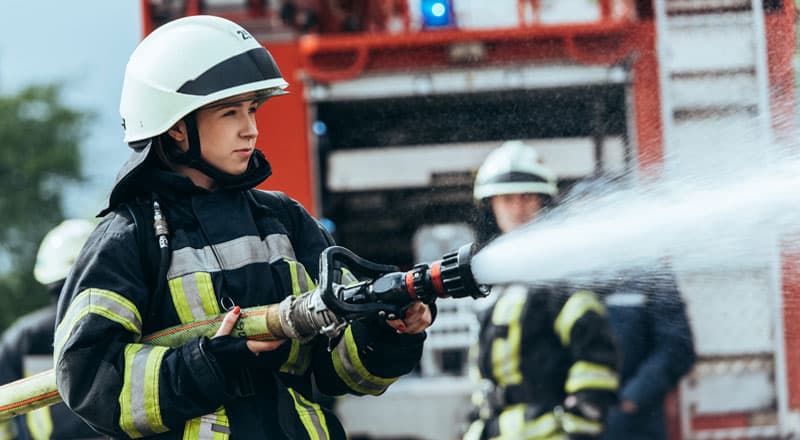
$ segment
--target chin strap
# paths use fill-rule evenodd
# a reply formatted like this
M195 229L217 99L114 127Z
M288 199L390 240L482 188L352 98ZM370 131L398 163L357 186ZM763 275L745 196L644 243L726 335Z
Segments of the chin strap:
M222 188L252 187L256 185L271 175L271 168L263 153L256 149L251 156L247 170L240 175L233 175L222 171L202 159L200 138L197 126L196 113L192 112L184 118L187 130L189 150L174 159L178 163L196 169L211 178Z

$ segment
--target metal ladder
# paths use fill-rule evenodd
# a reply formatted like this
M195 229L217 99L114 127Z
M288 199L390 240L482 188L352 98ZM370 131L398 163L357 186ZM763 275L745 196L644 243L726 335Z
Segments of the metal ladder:
M666 177L701 176L707 170L733 170L744 161L755 163L765 158L763 146L772 140L763 0L655 0L658 51L664 143L664 173ZM724 301L722 285L695 283L695 289L684 292L693 326L700 361L691 374L681 384L681 429L683 439L744 438L766 438L784 434L788 406L782 321L780 311L780 264L771 261L754 263L755 271L768 293L764 310L771 310L768 324L774 335L755 342L738 354L735 348L718 351L708 339L710 326L726 325L719 320L727 319L717 310ZM774 377L769 422L734 428L702 429L692 425L692 417L708 400L709 390L725 389L723 376L728 375L727 384L750 381L750 386L764 385L761 376ZM737 413L734 402L725 402L718 398L722 408L728 404L728 410ZM735 313L736 303L728 298L729 310ZM737 412L747 412L745 400ZM698 278L704 274L692 273L687 276ZM719 290L720 295L709 293L709 289Z

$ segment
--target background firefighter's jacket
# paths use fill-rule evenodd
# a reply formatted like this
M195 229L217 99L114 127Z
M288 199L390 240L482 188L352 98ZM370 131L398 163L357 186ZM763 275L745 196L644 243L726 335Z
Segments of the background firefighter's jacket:
M617 341L623 352L621 374L620 400L633 401L637 406L636 413L624 413L614 406L609 413L604 438L611 440L621 438L634 440L638 439L659 440L667 438L666 422L663 403L666 395L675 388L680 378L690 370L696 359L691 328L685 307L674 274L667 266L656 271L623 275L618 282L608 283L605 288L598 289L607 306L611 326Z
M60 302L55 340L56 371L59 390L66 403L100 432L116 437L201 438L305 439L345 438L336 417L312 401L312 372L319 390L327 394L380 394L398 377L412 370L418 361L425 335L400 335L382 322L353 322L330 352L327 338L319 336L306 345L291 340L274 351L253 355L239 337L197 338L175 349L142 345L137 342L143 334L225 311L221 305L248 307L276 303L288 296L310 290L317 275L319 254L328 245L317 224L301 206L287 197L283 215L257 201L248 190L206 192L177 174L145 169L139 182L160 190L161 205L170 227L172 249L168 288L162 298L154 299L139 245L132 217L122 206L106 216L90 238L68 281Z
M8 383L52 368L54 325L56 317L56 303L21 317L6 330L0 343L0 384ZM67 408L65 404L61 403L49 407L45 407L0 423L0 440L11 438L22 440L33 439L86 439L98 436L95 432Z
M561 438L596 438L603 429L602 422L608 407L615 402L618 385L617 367L618 355L607 322L605 309L594 293L585 290L573 291L564 286L555 286L530 288L521 285L493 289L497 302L482 315L477 361L480 376L492 384L492 391L483 396L481 417L470 429L474 438L528 439Z

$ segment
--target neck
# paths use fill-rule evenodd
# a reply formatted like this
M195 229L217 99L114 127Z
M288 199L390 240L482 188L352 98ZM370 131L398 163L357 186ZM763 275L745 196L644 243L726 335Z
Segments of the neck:
M215 180L198 170L184 165L176 165L176 171L181 174L186 176L197 186L205 189L209 191L214 191L217 187Z

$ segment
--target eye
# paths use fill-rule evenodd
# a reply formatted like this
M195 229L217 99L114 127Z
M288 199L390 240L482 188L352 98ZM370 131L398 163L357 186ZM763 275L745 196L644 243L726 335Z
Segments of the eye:
M256 113L257 109L258 111L258 106L256 105L254 105L249 108L249 112L252 114Z
M236 112L234 111L236 110L227 110L229 111L225 111L222 115L224 117L230 116L234 116Z

